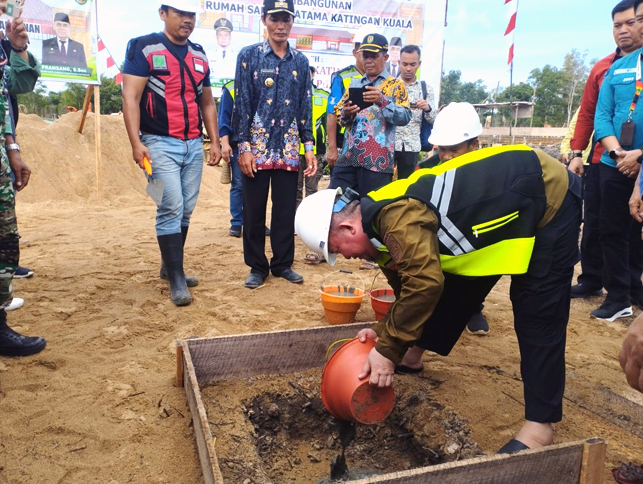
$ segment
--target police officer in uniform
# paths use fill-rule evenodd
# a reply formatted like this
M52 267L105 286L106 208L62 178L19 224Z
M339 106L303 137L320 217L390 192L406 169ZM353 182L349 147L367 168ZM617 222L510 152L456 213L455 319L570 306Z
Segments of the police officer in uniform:
M446 357L456 343L470 318L502 275L512 275L511 294L516 331L522 359L521 366L525 403L525 425L499 452L510 453L551 444L553 440L552 423L562 420L562 401L565 383L565 342L570 302L570 284L578 254L577 246L580 221L580 178L570 173L556 160L543 152L523 145L497 147L471 151L482 128L472 134L461 127L480 123L475 109L468 103L452 103L437 116L430 142L438 146L442 164L434 168L419 170L408 178L391 183L361 199L348 192L338 200L336 190L325 190L305 199L299 207L295 220L296 232L308 247L320 254L332 265L338 252L349 258L368 258L379 264L396 294L396 302L375 328L361 331L359 337L379 338L359 376L364 379L370 374L370 384L382 387L392 385L394 371L422 372L422 354L426 349Z
M327 162L332 170L339 157L339 153L343 146L345 128L338 126L337 120L335 114L335 107L340 101L344 93L349 86L353 78L361 78L365 72L363 65L361 52L359 50L363 38L370 33L370 29L365 26L357 31L354 36L354 46L353 55L355 58L355 64L346 67L334 73L331 77L331 91L328 98L326 128L328 143Z
M220 18L215 22L214 27L216 32L217 46L210 55L210 60L212 64L212 70L219 76L225 78L234 79L236 63L238 54L235 50L231 48L231 37L233 29L232 23L227 18Z

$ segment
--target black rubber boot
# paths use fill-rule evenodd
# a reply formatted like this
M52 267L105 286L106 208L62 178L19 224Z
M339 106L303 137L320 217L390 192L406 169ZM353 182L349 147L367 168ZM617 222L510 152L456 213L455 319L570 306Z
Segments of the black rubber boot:
M178 233L176 234L166 235L157 237L163 260L167 269L168 276L171 292L171 300L178 306L184 306L192 303L192 298L188 289L185 276L183 269L183 248L182 235Z
M4 309L0 309L0 356L28 356L36 354L42 351L46 346L46 342L44 338L40 337L30 337L24 336L9 328L6 321L7 317L6 313Z
M198 278L186 275L185 276L186 283L188 287L194 287L198 286ZM160 270L160 276L159 274L160 279L168 281L169 280L166 267L162 259ZM186 239L189 227L181 227L182 235L183 245L184 247Z

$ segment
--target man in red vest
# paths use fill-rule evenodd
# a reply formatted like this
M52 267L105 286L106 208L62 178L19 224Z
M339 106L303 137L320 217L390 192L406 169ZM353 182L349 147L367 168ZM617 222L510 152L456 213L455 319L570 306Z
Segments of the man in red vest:
M211 90L209 63L202 47L187 40L196 26L196 14L202 11L201 2L197 0L169 0L159 8L160 19L165 23L164 31L132 39L128 46L124 68L123 84L124 118L135 161L143 170L145 158L152 164L152 178L163 182L163 198L157 209L156 226L157 237L162 257L161 278L170 280L171 300L178 306L187 305L193 300L187 286L196 286L199 282L194 278L185 276L183 268L183 248L187 234L191 215L196 205L200 187L203 164L202 124L204 123L212 144L208 165L219 164L221 153L217 123L217 113Z

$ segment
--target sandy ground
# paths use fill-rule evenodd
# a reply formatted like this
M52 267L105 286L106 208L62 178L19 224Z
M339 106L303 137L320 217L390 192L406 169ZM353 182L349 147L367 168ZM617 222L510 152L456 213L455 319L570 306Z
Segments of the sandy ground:
M220 168L205 168L203 186L186 247L186 271L199 277L200 285L193 289L194 304L178 309L169 300L168 284L158 279L159 256L153 227L154 205L145 194L144 178L132 162L121 118L103 116L103 197L96 197L92 116L83 135L73 132L79 120L76 113L48 126L34 116L22 116L19 131L24 154L33 171L31 185L18 196L18 213L22 242L21 264L36 270L34 278L15 281L16 295L26 299L25 307L9 315L10 325L24 333L46 336L49 345L43 353L26 359L0 359L0 483L202 483L193 430L183 389L174 386L174 341L191 335L208 336L326 325L317 287L330 270L327 265L310 266L303 263L304 249L298 240L294 268L307 278L301 286L270 277L259 290L249 291L242 286L249 269L243 263L241 240L228 237L227 186L219 184ZM518 354L508 295L509 279L504 278L489 296L485 310L493 332L487 337L463 336L449 358L427 356L427 374L443 383L431 393L432 397L469 421L473 436L484 453L494 453L520 426L523 410ZM616 360L626 324L592 321L587 315L601 300L573 301L567 348L569 381L564 420L555 427L557 443L599 435L609 440L607 469L623 461L643 462L643 439L596 413L603 401L595 397L609 391L614 405L631 402L631 409L624 414L641 429L643 397L628 388ZM357 315L358 321L372 321L375 315L366 300ZM357 263L341 260L338 268L357 269ZM369 283L373 273L361 274Z

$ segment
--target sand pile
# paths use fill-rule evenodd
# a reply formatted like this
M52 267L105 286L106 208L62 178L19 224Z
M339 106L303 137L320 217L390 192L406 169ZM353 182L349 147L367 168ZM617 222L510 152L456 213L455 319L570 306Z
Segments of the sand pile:
M36 115L21 115L18 130L23 156L33 172L29 187L20 194L20 202L82 202L89 201L99 203L135 203L145 194L146 178L132 159L130 146L122 116L101 116L102 160L101 171L103 187L103 197L99 200L96 196L95 133L95 120L93 112L88 114L83 133L77 133L81 117L81 112L66 114L52 124L48 124ZM225 198L228 188L220 184L218 168L205 167L201 195Z

